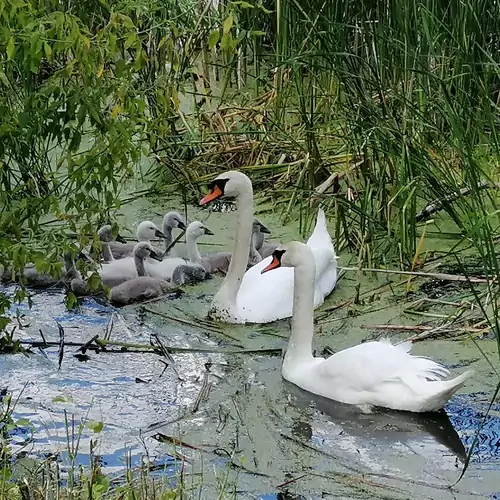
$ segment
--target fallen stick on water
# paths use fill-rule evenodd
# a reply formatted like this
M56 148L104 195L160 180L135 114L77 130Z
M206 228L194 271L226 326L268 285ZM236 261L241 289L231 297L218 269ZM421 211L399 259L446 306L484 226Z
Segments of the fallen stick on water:
M490 279L482 277L469 277L461 275L454 275L443 273L432 273L409 271L405 271L385 269L365 268L349 268L338 268L342 270L354 272L370 272L388 274L406 275L437 279L445 281L472 282L470 283L488 283L495 280L494 278Z
M199 348L195 347L191 348L168 346L167 348L170 352L183 353L209 353L229 355L230 354L267 355L281 355L282 348L245 349L241 349ZM100 339L94 339L95 345L89 344L87 349L96 351L108 346L120 347L122 350L106 350L106 353L137 352L158 352L158 348L148 344L137 344L114 341L107 341ZM61 342L49 341L44 342L37 340L21 340L19 344L39 348L46 348L59 346ZM77 347L81 348L89 343L65 341L64 345L67 347ZM133 349L133 351L128 350Z
M150 313L175 322L193 327L197 329L205 329L214 333L227 337L236 342L241 346L240 339L225 332L219 329L209 326L204 323L200 326L193 322L183 319L174 317L169 315L165 313L158 312L146 307L143 307L144 310Z

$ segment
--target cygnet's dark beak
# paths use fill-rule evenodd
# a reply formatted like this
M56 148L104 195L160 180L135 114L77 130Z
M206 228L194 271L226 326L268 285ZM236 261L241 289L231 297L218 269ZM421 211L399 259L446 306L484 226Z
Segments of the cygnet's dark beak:
M206 227L204 227L204 233L207 235L214 235L214 234L211 230Z
M117 234L116 238L116 242L117 241L121 243L125 243L124 244L128 242L119 234Z
M270 230L259 221L258 220L258 224L260 228L260 232L266 234L271 234Z
M177 221L177 227L180 229L185 231L186 229L186 225L181 221Z
M155 236L161 238L166 238L164 234L160 230L156 229L155 232Z
M150 257L158 261L162 261L162 259L163 257L157 253L153 251L150 251Z

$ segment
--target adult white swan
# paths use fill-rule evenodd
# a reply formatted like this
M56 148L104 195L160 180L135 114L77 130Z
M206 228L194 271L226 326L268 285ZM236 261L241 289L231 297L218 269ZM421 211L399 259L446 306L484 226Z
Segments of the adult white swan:
M470 370L451 380L442 380L450 373L447 369L433 360L423 357L411 356L411 342L393 345L387 340L368 342L338 352L326 359L312 357L313 322L313 302L315 275L315 259L309 247L298 241L280 246L272 255L272 261L261 273L286 268L294 270L294 300L291 337L282 367L282 374L284 378L305 390L318 395L348 404L376 406L412 412L427 412L440 410L452 395L459 389L474 371Z
M234 248L228 272L220 288L213 299L210 312L210 316L229 323L265 323L292 316L294 272L288 268L279 269L275 273L262 275L261 271L271 262L271 257L264 259L258 264L246 271L252 230L253 214L253 191L251 181L245 174L235 171L228 171L220 175L209 184L210 192L200 201L200 205L204 205L218 198L235 197L238 213L238 221ZM315 228L307 243L313 253L316 264L316 274L314 302L315 307L321 305L326 297L334 288L337 278L337 261L331 239L326 227L325 213L319 209Z

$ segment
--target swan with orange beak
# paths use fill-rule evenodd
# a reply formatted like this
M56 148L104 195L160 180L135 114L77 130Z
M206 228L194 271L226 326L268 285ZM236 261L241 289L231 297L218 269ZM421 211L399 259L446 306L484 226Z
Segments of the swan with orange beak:
M218 176L208 185L210 192L200 200L200 205L205 205L216 200L230 197L235 199L238 221L232 257L226 277L213 299L209 313L211 317L230 323L266 323L285 318L291 317L293 306L293 287L294 277L293 270L288 268L277 269L274 273L261 273L272 261L272 257L267 257L247 271L246 269L251 240L253 217L253 190L251 180L244 174L237 171L227 171ZM314 306L319 306L335 286L337 278L337 260L331 239L326 226L326 219L323 210L319 209L315 228L307 243L313 253L316 269Z

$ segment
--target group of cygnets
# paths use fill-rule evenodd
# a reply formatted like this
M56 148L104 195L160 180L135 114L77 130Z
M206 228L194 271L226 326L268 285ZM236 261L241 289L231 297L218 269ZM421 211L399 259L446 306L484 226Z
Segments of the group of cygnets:
M178 291L180 286L198 283L211 277L212 273L226 274L231 260L231 252L221 251L201 254L198 245L198 239L205 235L215 234L200 221L193 221L187 226L184 218L178 211L172 211L165 214L161 230L151 221L144 221L139 224L136 231L137 242L127 242L118 235L114 238L111 224L100 228L97 233L101 247L101 260L96 266L101 282L107 289L108 298L114 305L121 306L159 297L173 291ZM59 283L68 286L75 295L82 296L92 293L87 281L78 270L71 254L67 253L63 257L65 272L64 276L54 277L37 271L34 265L25 267L22 274L26 283L33 286L53 286ZM265 235L271 233L260 221L254 219L252 229L252 237L247 266L251 267L273 252L277 245L265 241ZM174 242L173 230L185 231L185 244ZM164 239L165 250L160 250L152 245L151 240L158 238ZM93 260L83 252L78 257L88 262ZM12 278L8 269L3 276L4 280ZM87 278L93 273L89 272Z

